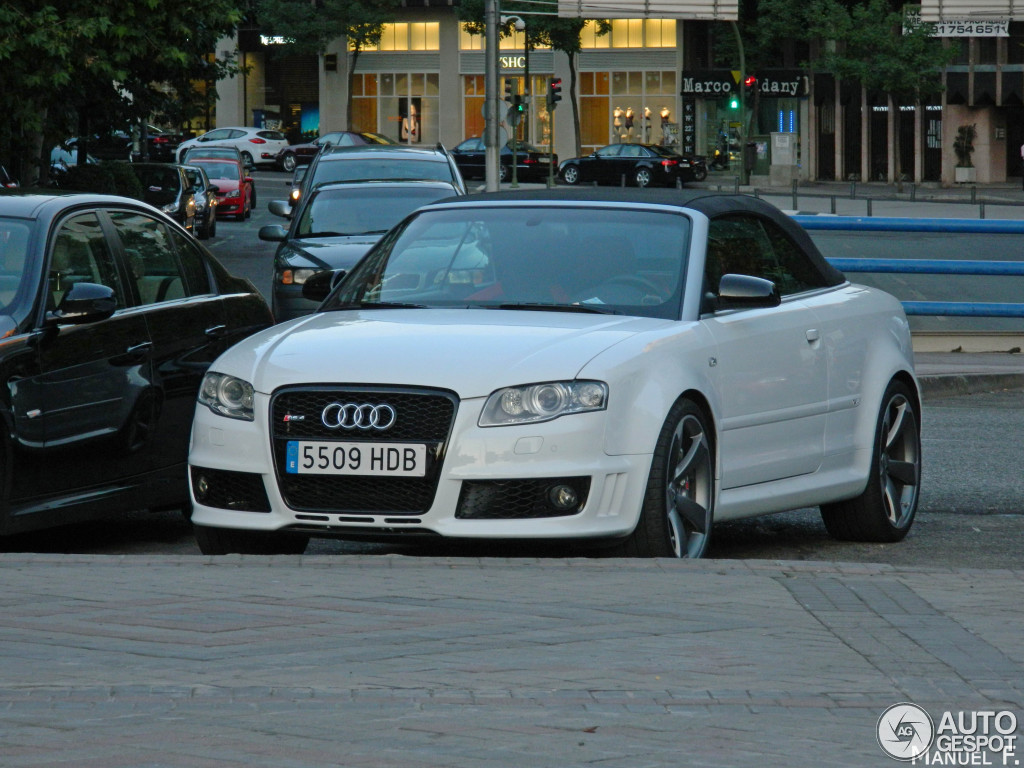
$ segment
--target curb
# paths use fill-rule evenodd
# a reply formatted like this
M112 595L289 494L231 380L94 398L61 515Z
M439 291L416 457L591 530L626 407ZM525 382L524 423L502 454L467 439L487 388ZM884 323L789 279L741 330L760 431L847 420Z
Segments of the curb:
M996 374L987 373L983 374L939 374L919 375L918 380L923 399L927 400L959 395L975 394L1003 390L1015 390L1024 389L1024 373L1012 373Z

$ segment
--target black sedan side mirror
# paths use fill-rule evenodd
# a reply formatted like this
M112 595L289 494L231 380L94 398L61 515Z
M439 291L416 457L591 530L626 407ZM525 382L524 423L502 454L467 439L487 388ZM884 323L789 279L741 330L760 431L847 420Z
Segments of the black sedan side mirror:
M284 242L287 238L288 230L280 225L274 224L261 227L258 232L258 239L271 242Z
M85 282L73 284L63 297L56 311L47 313L47 321L52 324L83 324L101 321L110 318L117 309L117 301L113 289L108 286Z
M310 301L321 302L328 296L331 291L347 274L347 270L327 270L316 273L308 278L302 286L302 296Z
M268 203L268 211L275 215L284 218L290 218L292 213L292 206L288 201L282 200L273 200Z
M747 275L733 274L725 274L720 280L716 306L717 310L747 308L770 307L778 306L781 302L781 297L775 283L769 280Z

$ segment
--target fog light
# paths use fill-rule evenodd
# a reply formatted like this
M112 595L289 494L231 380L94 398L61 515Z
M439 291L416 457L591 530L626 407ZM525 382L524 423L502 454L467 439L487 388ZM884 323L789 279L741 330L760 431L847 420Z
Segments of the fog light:
M566 510L575 507L578 503L578 496L575 490L570 486L562 484L551 488L548 493L548 499L552 506L560 510Z
M201 501L205 499L209 490L209 485L206 476L200 475L195 484L196 497Z

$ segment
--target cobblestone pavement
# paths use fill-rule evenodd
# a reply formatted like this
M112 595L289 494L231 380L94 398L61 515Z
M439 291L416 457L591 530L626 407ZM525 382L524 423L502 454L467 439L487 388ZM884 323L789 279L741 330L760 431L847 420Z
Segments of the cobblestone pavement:
M925 707L936 721L945 710L1011 711L1024 722L1024 572L756 561L416 558L397 556L274 557L114 557L0 554L0 765L100 767L349 766L520 766L524 767L767 766L897 766L877 745L876 724L885 707L907 701Z

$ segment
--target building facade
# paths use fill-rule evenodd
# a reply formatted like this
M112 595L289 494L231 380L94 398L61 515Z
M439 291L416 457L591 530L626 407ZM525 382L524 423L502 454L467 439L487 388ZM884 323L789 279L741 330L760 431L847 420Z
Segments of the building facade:
M1006 21L995 32L960 37L960 59L943 74L945 92L930 104L894 104L887 95L872 93L822 74L791 66L747 74L757 78L753 90L745 88L737 71L711 68L705 39L709 22L668 19L614 19L606 36L587 25L576 64L576 94L583 154L613 142L651 142L710 157L723 148L733 164L739 162L746 145L754 154L754 180L896 180L896 145L899 141L902 177L913 182L955 183L953 140L960 125L975 125L975 181L996 182L1022 174L1020 147L1024 141L1024 23ZM452 145L483 133L485 52L481 35L468 34L451 5L425 4L403 8L375 50L362 50L354 61L351 122L347 113L349 72L353 57L341 39L322 56L289 56L286 42L255 29L220 43L218 54L236 55L248 74L218 83L217 124L280 127L294 138L347 128L378 133L402 142ZM562 159L576 153L568 56L543 47L526 51L522 32L501 40L498 56L501 94L509 78L515 91L527 96L529 107L520 126L502 128L545 150L551 145ZM563 102L549 115L545 98L548 79L562 78Z

